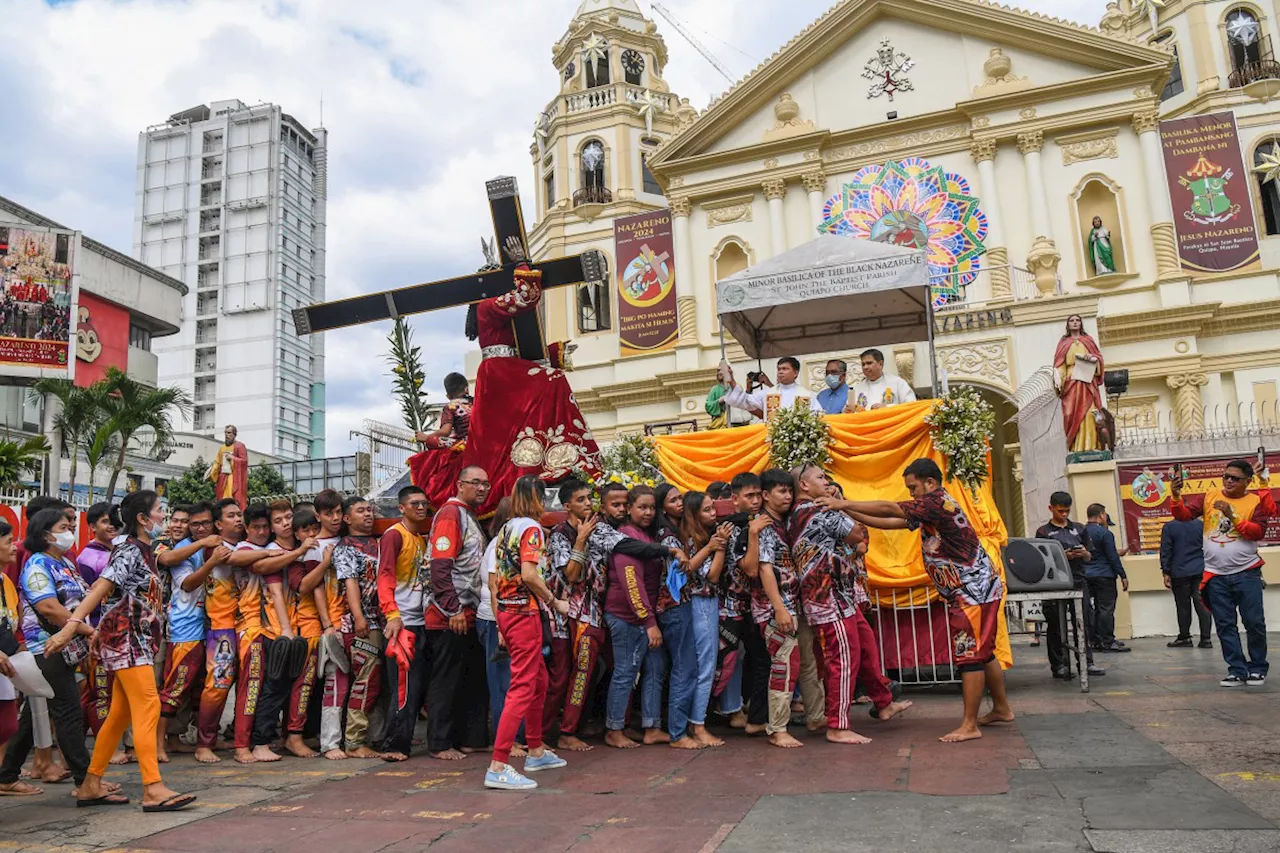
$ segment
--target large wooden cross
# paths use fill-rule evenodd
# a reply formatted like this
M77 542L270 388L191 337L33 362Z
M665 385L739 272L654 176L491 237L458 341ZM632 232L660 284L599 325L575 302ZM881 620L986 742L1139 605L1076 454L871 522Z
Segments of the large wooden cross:
M500 295L512 288L512 274L517 262L509 261L500 268L443 280L307 306L292 311L297 334L304 335L469 304ZM486 183L497 246L502 253L513 240L518 240L524 256L528 257L528 246L515 177L499 177ZM544 290L590 282L604 282L608 276L608 262L601 251L591 250L583 254L529 264L543 273L541 285ZM522 359L539 360L548 356L537 311L516 316L514 323L518 350Z

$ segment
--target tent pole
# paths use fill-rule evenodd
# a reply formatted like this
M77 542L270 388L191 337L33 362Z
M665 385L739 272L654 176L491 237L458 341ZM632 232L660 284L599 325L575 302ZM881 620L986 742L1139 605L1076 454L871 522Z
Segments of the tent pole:
M931 381L931 392L933 397L937 399L939 387L934 328L934 310L931 286L926 289L926 315Z

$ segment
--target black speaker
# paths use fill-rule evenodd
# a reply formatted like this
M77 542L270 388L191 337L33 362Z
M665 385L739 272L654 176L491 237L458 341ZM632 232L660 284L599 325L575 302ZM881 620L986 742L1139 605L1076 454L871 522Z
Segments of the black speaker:
M1002 552L1006 573L1006 581L1009 592L1065 591L1073 588L1073 576L1065 551L1057 541L1049 539L1026 539L1017 538L1009 540Z

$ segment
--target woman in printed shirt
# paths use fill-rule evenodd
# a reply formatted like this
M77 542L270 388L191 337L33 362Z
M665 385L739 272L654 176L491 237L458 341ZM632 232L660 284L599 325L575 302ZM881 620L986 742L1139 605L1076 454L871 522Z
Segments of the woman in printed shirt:
M29 556L19 578L23 609L22 630L28 650L32 652L44 676L54 690L54 696L48 700L48 713L65 761L75 784L81 787L89 768L89 755L85 742L85 726L75 668L88 654L88 644L82 641L58 653L48 648L49 631L61 629L85 596L86 586L76 567L65 555L75 542L71 521L61 508L48 508L37 512L28 522L24 546ZM25 703L17 733L9 745L0 769L0 795L30 795L40 793L40 789L19 780L22 766L34 746L30 703ZM59 782L66 778L46 777L45 782Z
M683 515L679 529L687 552L690 556L690 577L686 588L691 596L692 616L692 632L696 670L696 679L691 703L690 722L693 737L701 744L713 747L724 746L724 741L710 734L704 725L715 677L719 637L719 581L724 568L726 544L733 528L727 523L716 525L716 511L714 502L706 493L694 491L683 495Z
M673 595L665 566L660 578L656 607L664 647L649 651L652 669L664 668L669 654L670 666L668 678L668 737L672 748L701 749L708 745L692 734L690 722L694 716L705 716L694 711L693 701L698 679L698 669L693 629L693 611L691 582L687 564L678 596ZM684 546L678 530L684 513L683 497L678 488L668 482L655 489L656 516L655 529L657 541L676 549ZM652 679L647 689L661 689L662 679Z
M563 615L568 613L568 602L554 597L542 576L546 559L545 534L540 521L543 512L542 485L538 475L524 475L516 481L511 502L512 519L499 531L496 552L497 595L496 602L498 629L510 655L511 682L496 735L493 756L485 778L485 787L504 790L528 790L537 787L537 783L516 771L508 762L513 744L522 719L527 737L528 755L523 766L526 773L563 767L567 763L542 744L543 705L548 687L548 676L542 656L542 625L539 609L539 601Z
M164 533L164 513L155 491L143 490L127 496L121 504L121 518L126 540L116 547L104 571L61 630L46 643L47 653L63 648L78 634L94 636L100 661L116 677L111 709L97 739L87 777L77 796L77 806L128 804L128 798L104 790L101 782L109 761L126 730L132 723L136 752L144 786L143 812L167 812L185 808L196 800L195 795L178 793L162 784L156 750L160 705L153 668L161 635L162 585L151 544ZM85 620L104 600L106 604L96 634Z

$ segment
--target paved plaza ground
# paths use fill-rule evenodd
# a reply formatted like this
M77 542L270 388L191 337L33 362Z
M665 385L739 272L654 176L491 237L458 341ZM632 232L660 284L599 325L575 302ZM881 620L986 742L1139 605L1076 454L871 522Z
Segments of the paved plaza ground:
M1280 850L1280 687L1221 689L1222 661L1217 650L1167 649L1163 638L1133 641L1133 654L1098 656L1110 671L1084 696L1077 685L1050 681L1042 652L1019 638L1015 650L1019 663L1008 675L1017 724L989 729L982 741L944 746L935 739L954 725L960 704L955 688L911 692L916 705L902 720L882 725L868 719L861 731L876 738L869 747L836 746L810 736L805 749L786 751L734 733L725 748L691 753L656 746L624 753L600 747L585 755L568 754L568 769L539 774L540 789L524 795L483 790L483 756L451 764L422 757L403 763L287 759L271 765L201 767L183 755L165 768L165 781L178 790L199 792L198 807L176 814L144 815L137 806L76 810L67 785L49 786L41 798L0 798L0 850L71 853L83 851L289 853L440 851L601 851L677 853L864 853L998 853L1002 851L1129 853L1260 853ZM111 774L137 802L142 787L135 767L113 768Z

